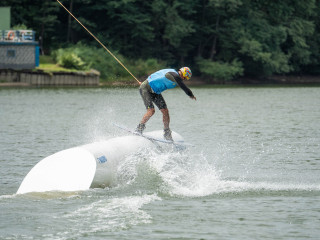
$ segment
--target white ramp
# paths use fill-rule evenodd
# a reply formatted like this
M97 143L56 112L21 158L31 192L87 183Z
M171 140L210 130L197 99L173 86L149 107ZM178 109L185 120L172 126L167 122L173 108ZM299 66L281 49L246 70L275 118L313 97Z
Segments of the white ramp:
M17 194L21 194L31 192L42 192L55 190L62 191L70 191L85 190L89 188L94 177L96 169L96 161L93 155L88 151L79 147L77 147L61 151L45 158L33 167L27 175L18 189Z
M23 180L16 194L22 194L32 192L61 191L73 191L86 190L90 188L103 187L110 186L117 179L117 167L120 162L126 158L129 154L133 154L142 148L156 147L156 145L144 137L130 135L126 136L113 138L106 141L98 142L64 150L56 153L45 158L35 165ZM148 132L148 135L156 137L162 137L162 131ZM175 141L183 142L182 137L173 131L172 136Z

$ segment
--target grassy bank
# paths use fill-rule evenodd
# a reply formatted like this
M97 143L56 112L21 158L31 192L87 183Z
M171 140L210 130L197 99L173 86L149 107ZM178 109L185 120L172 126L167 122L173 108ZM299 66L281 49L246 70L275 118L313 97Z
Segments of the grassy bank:
M40 71L51 74L51 73L62 72L82 72L89 73L93 71L98 71L93 69L81 70L70 68L63 67L58 64L54 59L52 56L46 56L42 55L41 57L40 55L40 62L39 67L38 67L32 71ZM100 77L100 85L103 86L114 86L121 87L136 86L138 85L135 79L129 75L129 72L127 77L119 76L115 75L108 78L104 77Z
M51 56L40 56L40 62L39 67L38 67L35 69L36 71L39 70L50 73L51 72L76 72L79 70L73 69L65 68L58 65Z

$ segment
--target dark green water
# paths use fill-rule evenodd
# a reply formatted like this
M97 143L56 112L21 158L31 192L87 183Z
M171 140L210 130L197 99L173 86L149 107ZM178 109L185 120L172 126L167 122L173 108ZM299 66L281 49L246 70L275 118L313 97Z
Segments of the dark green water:
M192 89L198 100L193 102L179 88L163 93L171 114L171 128L182 135L187 141L197 145L184 152L174 152L160 153L151 149L127 157L117 168L118 181L115 187L104 189L93 189L83 192L61 193L57 192L20 195L14 195L23 179L33 166L43 158L60 150L126 134L113 126L111 122L118 122L134 128L144 113L144 107L137 89L1 89L0 95L0 239L319 239L320 232L320 87L267 88L196 88ZM148 124L147 131L162 129L162 115L158 111Z

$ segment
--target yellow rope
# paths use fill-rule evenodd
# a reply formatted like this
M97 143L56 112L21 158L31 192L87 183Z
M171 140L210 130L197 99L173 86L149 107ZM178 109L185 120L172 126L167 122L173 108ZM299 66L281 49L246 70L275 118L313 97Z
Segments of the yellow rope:
M99 39L92 34L75 16L58 0L57 1L73 18L89 33L104 49L120 64L135 80L140 84L142 83L131 73L117 57L103 44L101 43Z

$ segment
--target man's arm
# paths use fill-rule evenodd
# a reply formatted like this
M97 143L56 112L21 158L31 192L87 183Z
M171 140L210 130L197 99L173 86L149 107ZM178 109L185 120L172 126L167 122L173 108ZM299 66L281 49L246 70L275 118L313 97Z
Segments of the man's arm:
M169 72L167 73L166 73L165 77L172 81L175 81L179 86L190 98L195 99L196 99L193 94L191 90L183 83L183 81L177 73L173 72Z

